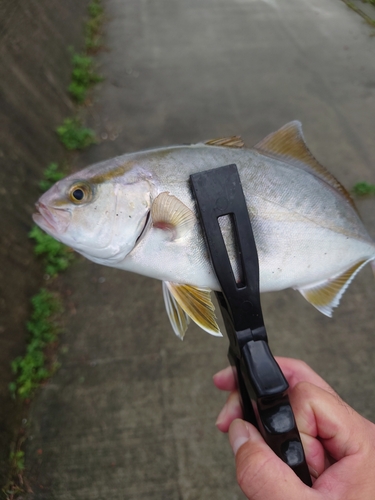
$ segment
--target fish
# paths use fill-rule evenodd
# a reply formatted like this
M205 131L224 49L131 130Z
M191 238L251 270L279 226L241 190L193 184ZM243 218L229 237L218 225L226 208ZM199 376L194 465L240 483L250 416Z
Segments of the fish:
M33 219L45 232L95 263L141 274L161 281L166 310L175 335L183 339L191 319L211 335L221 335L211 298L211 291L220 291L220 286L209 257L189 183L190 174L229 164L237 165L258 252L261 293L292 288L300 292L303 297L323 314L330 316L354 277L369 262L375 274L375 244L363 224L350 194L334 176L316 160L305 143L301 123L294 120L268 136L251 148L245 148L242 139L236 136L189 145L181 145L158 148L127 154L92 165L59 181L39 198ZM238 280L238 266L230 221L224 218L220 223L234 275Z

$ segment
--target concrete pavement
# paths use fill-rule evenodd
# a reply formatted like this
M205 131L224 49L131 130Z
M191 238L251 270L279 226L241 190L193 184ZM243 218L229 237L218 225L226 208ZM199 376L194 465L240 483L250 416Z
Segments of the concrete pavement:
M375 104L374 39L371 27L339 0L190 0L130 1L106 0L108 50L98 56L105 81L97 90L87 116L103 142L82 154L75 168L117 155L153 146L198 141L240 133L249 147L291 119L301 119L310 150L349 188L360 179L375 182L374 110ZM236 485L232 454L226 439L214 428L215 419L225 397L214 390L210 376L226 364L227 339L212 338L193 326L182 343L174 336L164 311L160 282L78 260L57 282L67 304L61 354L61 368L35 399L31 416L27 463L33 492L28 498L52 500L105 499L232 500L244 498ZM302 358L314 367L351 405L368 418L375 419L374 380L374 322L375 284L370 269L365 269L349 288L332 320L324 317L292 290L263 296L264 315L274 354ZM375 201L368 200L357 203L370 233L375 236Z

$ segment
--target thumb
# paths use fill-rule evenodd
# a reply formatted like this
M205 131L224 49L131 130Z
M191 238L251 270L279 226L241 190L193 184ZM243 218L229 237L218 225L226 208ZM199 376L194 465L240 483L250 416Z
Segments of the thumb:
M312 497L311 489L304 484L296 475L289 466L282 461L271 449L265 442L263 438L256 428L250 424L240 419L235 419L232 423L229 430L229 440L236 458L237 480L243 492L249 500L263 500L267 498L274 500L301 500L301 498L308 500Z

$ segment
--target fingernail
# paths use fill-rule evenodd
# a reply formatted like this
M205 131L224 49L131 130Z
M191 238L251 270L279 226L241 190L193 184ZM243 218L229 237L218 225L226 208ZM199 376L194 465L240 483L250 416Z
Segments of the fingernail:
M249 433L248 428L246 424L243 420L238 419L233 422L230 428L230 442L234 455L236 455L239 448L245 443L249 440Z

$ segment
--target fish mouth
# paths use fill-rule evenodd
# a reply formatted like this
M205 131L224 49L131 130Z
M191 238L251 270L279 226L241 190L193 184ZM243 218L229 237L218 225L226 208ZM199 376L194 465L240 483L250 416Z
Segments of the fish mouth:
M39 201L35 205L36 211L32 216L35 223L48 233L56 234L56 233L60 234L66 231L70 221L70 214L67 210L63 209L57 209L48 207L43 203Z

